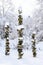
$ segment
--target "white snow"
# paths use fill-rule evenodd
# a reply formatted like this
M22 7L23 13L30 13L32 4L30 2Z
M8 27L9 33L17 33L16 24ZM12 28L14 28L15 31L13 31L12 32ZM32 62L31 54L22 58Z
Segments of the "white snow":
M37 47L37 56L35 58L32 56L32 50L30 49L30 50L23 50L23 53L24 53L23 58L19 60L18 60L18 52L17 52L17 49L12 49L10 50L10 55L8 56L5 55L5 40L2 40L0 39L0 44L2 44L0 45L0 65L43 65L43 49L42 50L39 50L39 47L40 47L40 49L43 48L43 42L41 42L39 44L38 43L36 47ZM18 44L16 43L17 42L17 39L14 40L10 40L10 44L12 45L14 43L14 44ZM2 45L2 46L1 46ZM41 45L41 46L40 46Z
M6 22L5 25L6 28L8 24L9 27L9 22Z
M21 28L24 29L24 25L20 25L15 27L17 28L15 29L20 30Z
M20 37L17 39L22 40L23 40L23 37Z
M37 4L34 3L38 3L34 0L32 1L34 2L31 2L32 0L27 1L29 0L19 0L17 3L17 0L15 0L15 2L14 3L11 3L11 1L12 0L4 0L7 2L4 2L5 4L2 3L3 6L4 4L4 11L3 13L3 8L0 4L0 60L0 65L43 65L43 41L41 42L38 41L43 40L43 5L42 4L43 2L42 2L43 0L42 1L40 0L42 3L40 3L41 7L40 5L40 8L36 6ZM4 39L1 39L2 38L3 38L4 35L6 30L4 30L4 27L8 27L7 26L11 27L9 29L9 37L10 41L9 39L10 45L10 55L8 56L5 55L5 46L6 40ZM24 54L22 59L18 59L18 53L17 49L18 39L23 39L23 45L25 45L25 48L24 47L23 52ZM30 39L32 34L36 34L36 36L35 40L39 42L36 42L36 51L37 55L34 59L32 52L32 41L35 41L32 39L33 40ZM22 12L23 24L21 25L18 24L18 18L19 14L18 16L19 13L17 12L18 10L17 11L19 4L22 6ZM23 37L21 38L18 37L18 31L20 30L23 29ZM39 8L38 9L38 10L33 9L36 8L36 9ZM30 16L33 14L33 17ZM28 49L25 49L27 48L28 46ZM12 2L13 2L14 1L13 0L12 1ZM19 9L21 10L20 7ZM7 14L6 12L7 10ZM28 6L29 5L31 6ZM36 11L33 11L34 10Z
M33 34L36 34L36 31L33 31Z

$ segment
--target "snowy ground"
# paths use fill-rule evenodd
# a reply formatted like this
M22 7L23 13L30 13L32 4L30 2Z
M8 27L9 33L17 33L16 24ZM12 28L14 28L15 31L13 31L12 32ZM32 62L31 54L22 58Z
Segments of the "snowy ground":
M31 48L30 50L26 50L22 51L24 52L23 58L19 60L18 59L18 53L16 48L16 50L12 49L14 50L11 49L10 51L10 55L8 56L5 55L5 40L0 40L0 65L43 65L43 42L42 42L38 44L37 45L37 57L35 58L33 58ZM11 40L13 41L11 41L9 42L14 43L14 40ZM16 43L16 40L15 41Z

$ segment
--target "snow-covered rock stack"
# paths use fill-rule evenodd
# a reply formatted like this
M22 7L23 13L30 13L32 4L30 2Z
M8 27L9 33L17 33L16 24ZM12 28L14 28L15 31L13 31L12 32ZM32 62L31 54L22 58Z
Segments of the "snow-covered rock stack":
M22 11L20 10L18 10L19 14L18 19L18 25L17 29L18 33L18 46L17 44L18 48L18 51L19 59L22 58L23 52L22 54L22 50L23 38L23 31L24 27L22 23L23 23L22 18L22 14L21 16ZM20 49L20 47L21 47L21 48Z
M35 39L36 32L33 32L32 37L32 47L33 57L36 57L36 37Z
M9 23L7 21L5 24L5 34L6 44L5 48L6 46L5 51L5 55L9 55L10 48L9 45L10 44L9 41Z

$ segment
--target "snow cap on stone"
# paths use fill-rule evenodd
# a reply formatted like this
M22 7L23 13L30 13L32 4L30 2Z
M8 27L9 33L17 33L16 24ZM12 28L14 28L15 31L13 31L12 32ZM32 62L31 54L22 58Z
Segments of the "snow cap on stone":
M9 40L9 37L6 38Z
M9 27L9 22L6 22L5 25L6 28L8 24Z
M34 39L30 40L33 42L34 42Z
M36 31L33 31L33 34L36 34Z
M19 40L23 40L23 37L19 37Z
M18 29L16 30L24 29L24 25L20 25L16 27Z

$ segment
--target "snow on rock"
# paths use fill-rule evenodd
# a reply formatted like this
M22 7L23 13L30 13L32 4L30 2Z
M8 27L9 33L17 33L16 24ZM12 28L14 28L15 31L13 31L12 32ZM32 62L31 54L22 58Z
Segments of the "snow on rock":
M23 40L23 37L20 37L17 39L22 40Z
M34 42L34 39L31 39L32 42Z
M24 29L24 25L20 25L15 27L17 28L15 29L20 30L21 28Z
M36 31L33 31L33 34L36 34Z
M9 22L6 22L5 25L6 28L8 24L9 27Z

